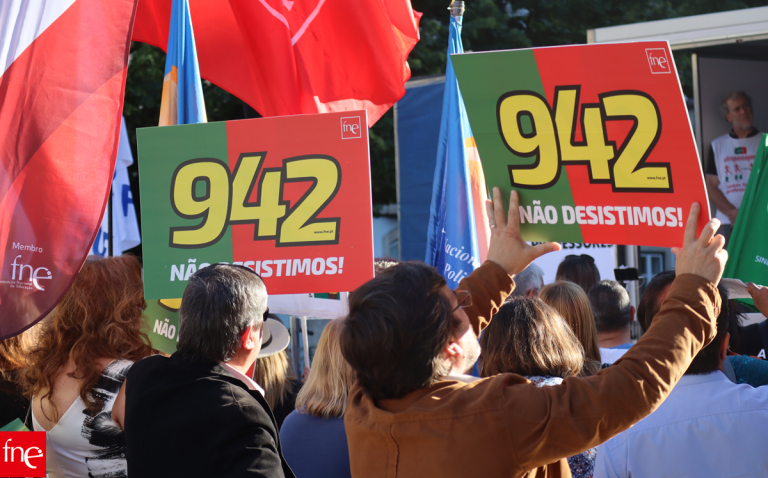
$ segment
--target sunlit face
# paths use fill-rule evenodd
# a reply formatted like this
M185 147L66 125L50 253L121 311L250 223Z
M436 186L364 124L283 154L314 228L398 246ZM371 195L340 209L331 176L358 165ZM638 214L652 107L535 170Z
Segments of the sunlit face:
M726 116L726 119L733 125L734 129L746 130L752 128L753 114L752 108L748 103L746 99L742 97L739 97L735 99L730 99L726 102L729 112Z
M462 354L453 358L453 368L455 373L465 373L471 370L479 357L481 351L477 336L472 329L468 316L465 310L459 307L459 302L454 291L447 286L443 286L441 292L450 302L453 313L453 318L458 320L460 324L455 333L453 340L457 342L461 348Z

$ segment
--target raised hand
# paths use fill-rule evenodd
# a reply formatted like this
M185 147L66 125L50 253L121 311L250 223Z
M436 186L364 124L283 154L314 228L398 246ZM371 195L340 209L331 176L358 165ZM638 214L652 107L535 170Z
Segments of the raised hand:
M511 192L509 204L509 213L505 214L501 192L498 188L493 188L493 201L487 199L486 204L491 230L491 236L487 259L496 263L505 269L509 275L513 275L522 271L535 259L547 253L562 249L559 243L550 242L534 246L525 243L520 234L519 217L519 199L516 191Z
M684 233L684 242L682 248L675 247L671 250L676 256L676 276L686 273L698 275L717 285L721 279L728 256L727 250L723 249L725 242L724 236L715 234L720 225L720 221L715 218L711 219L703 229L697 240L696 236L698 217L700 213L700 204L696 202L692 204Z

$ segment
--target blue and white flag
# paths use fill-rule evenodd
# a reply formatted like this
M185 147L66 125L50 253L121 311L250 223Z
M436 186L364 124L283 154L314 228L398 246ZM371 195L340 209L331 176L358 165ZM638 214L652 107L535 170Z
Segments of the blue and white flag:
M439 141L428 232L425 262L437 268L447 281L449 287L455 288L461 279L468 275L486 259L489 237L488 220L484 205L487 194L482 168L474 139L467 117L466 111L449 55L464 52L460 37L462 16L452 16L451 21L446 76Z
M141 241L136 213L131 191L127 169L133 162L133 156L131 151L125 121L123 117L112 186L112 208L114 245L113 254L118 257L125 251L139 245ZM92 254L103 256L109 255L109 207L106 206L101 225L91 250Z

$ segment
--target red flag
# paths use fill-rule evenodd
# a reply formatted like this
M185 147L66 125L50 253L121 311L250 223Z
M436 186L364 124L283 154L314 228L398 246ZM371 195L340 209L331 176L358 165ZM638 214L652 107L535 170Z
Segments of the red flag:
M137 0L7 0L0 9L0 189L0 338L11 336L30 326L52 309L64 294L82 265L98 230L106 203L116 157L132 24Z
M410 77L407 56L419 38L418 23L421 14L412 10L408 0L189 0L198 54L201 76L242 99L264 116L304 114L366 109L371 126L405 93L404 84ZM133 39L166 49L172 0L143 0L139 3Z

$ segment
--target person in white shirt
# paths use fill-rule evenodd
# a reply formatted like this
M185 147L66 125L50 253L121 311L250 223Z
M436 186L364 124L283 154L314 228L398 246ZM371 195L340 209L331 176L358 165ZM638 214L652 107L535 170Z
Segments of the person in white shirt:
M709 152L705 174L708 195L717 209L716 217L722 222L719 231L726 239L726 247L735 223L759 144L761 136L753 124L752 100L744 91L737 91L726 95L721 105L722 112L732 127L730 132L713 140Z
M625 288L616 281L608 280L602 280L591 287L588 293L589 299L595 320L602 363L612 364L624 355L632 345L631 339L630 324L635 318L635 308L631 305L629 296Z
M667 398L656 411L630 428L600 446L593 478L646 477L759 477L768 476L768 454L766 450L766 438L768 434L768 387L754 388L747 384L738 385L731 382L723 372L729 343L728 324L734 313L728 306L727 301L723 301L723 310L717 319L717 335L714 341L699 352L684 375Z

